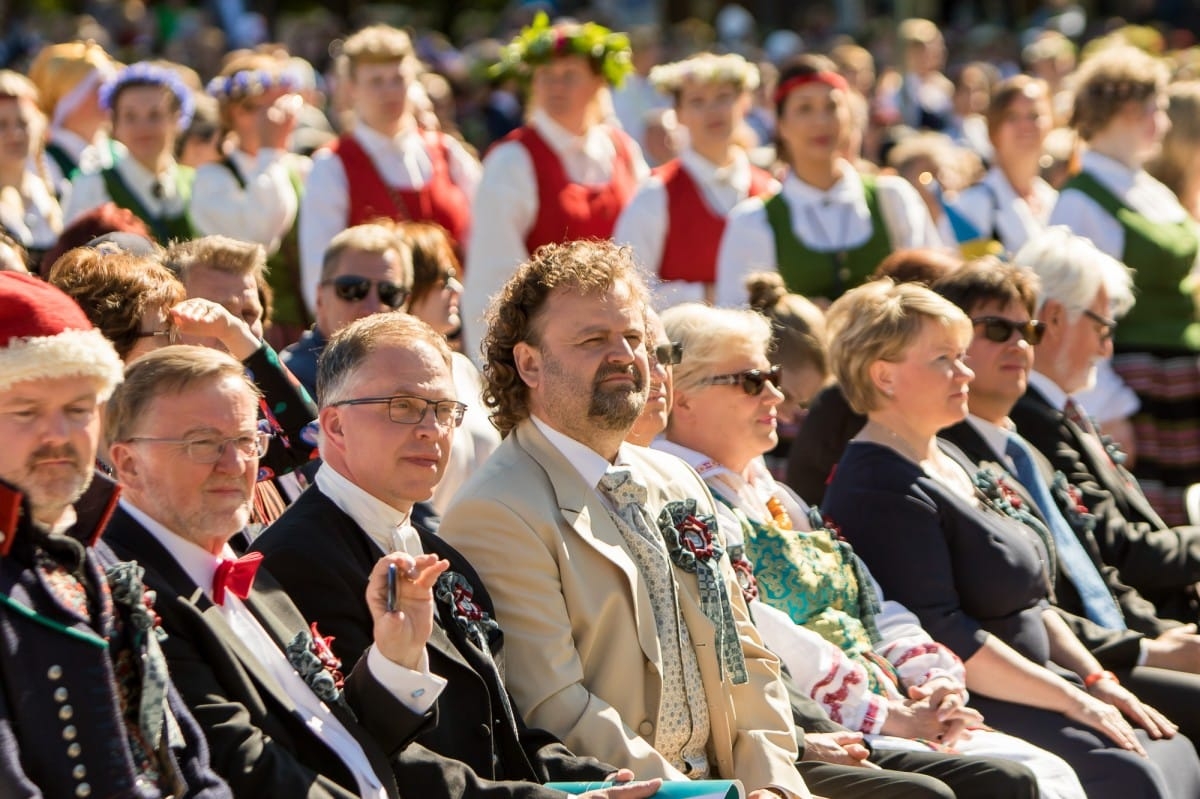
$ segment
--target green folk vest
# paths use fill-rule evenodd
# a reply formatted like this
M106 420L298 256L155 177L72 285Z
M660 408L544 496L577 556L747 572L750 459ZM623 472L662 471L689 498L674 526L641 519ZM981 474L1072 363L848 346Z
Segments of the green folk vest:
M863 176L862 181L865 199L870 215L872 231L866 242L854 249L820 252L807 247L796 235L792 227L790 209L781 192L764 202L764 207L774 235L777 268L788 290L811 298L822 297L834 300L846 291L865 282L892 249L890 238L880 207L876 182L873 177Z
M157 241L164 247L173 241L193 240L198 235L191 223L186 211L189 206L194 178L194 169L181 165L176 166L176 189L184 203L185 213L175 217L161 217L153 215L137 198L114 167L100 171L110 199L118 206L129 210L145 222Z
M1094 201L1117 221L1123 229L1125 242L1121 260L1134 270L1136 303L1117 328L1115 343L1120 350L1200 350L1200 328L1188 280L1200 246L1194 224L1189 218L1177 223L1153 222L1130 208L1088 173L1082 171L1063 186L1063 190L1075 189Z

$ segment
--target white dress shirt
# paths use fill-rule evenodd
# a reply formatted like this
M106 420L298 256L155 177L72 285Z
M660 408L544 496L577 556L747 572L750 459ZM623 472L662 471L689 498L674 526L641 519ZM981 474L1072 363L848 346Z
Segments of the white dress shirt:
M222 162L204 164L197 169L190 209L192 223L202 235L218 234L263 245L269 254L275 253L296 219L299 201L289 173L291 162L285 151L272 148L261 148L255 157L238 148L228 155L244 182L244 187ZM299 177L302 181L306 172L300 171Z
M117 173L134 196L150 214L160 218L177 217L186 212L186 202L178 192L176 177L177 164L172 160L166 170L156 175L132 157L123 157L115 166ZM112 200L108 193L103 176L98 172L80 174L72 183L64 203L64 224L68 226L84 214ZM159 187L156 193L155 184Z
M529 255L525 245L525 237L535 224L539 208L538 188L530 155L522 144L509 141L496 145L484 159L482 176L474 200L461 306L463 323L464 351L475 354L486 327L484 317L488 303ZM532 114L530 124L562 162L569 181L590 186L605 185L611 180L616 154L608 125L593 125L582 135L572 134L539 110ZM649 173L649 169L635 144L633 155L634 174L639 184Z
M996 231L1009 253L1015 254L1029 239L1045 230L1059 193L1041 178L1034 178L1033 189L1039 208L1036 212L1024 198L1018 195L1001 169L993 166L980 182L962 191L950 205L978 230L982 237L989 237Z
M28 248L47 249L56 244L63 223L57 201L45 181L27 170L22 176L22 182L19 192L23 209L5 202L4 195L0 192L0 225L15 237L21 245Z
M216 606L225 622L254 655L266 673L296 705L296 711L311 731L338 756L357 781L362 799L386 799L387 793L360 744L298 674L289 662L285 653L241 600L231 592L227 592L223 604ZM119 504L164 547L177 563L210 599L214 574L221 560L236 560L237 556L227 544L220 557L173 533L122 497Z
M316 296L324 253L333 237L347 227L349 209L349 184L341 158L326 149L314 155L313 163L299 207L299 244L301 263L301 283L304 299L311 313L315 313ZM359 123L353 131L353 136L366 152L386 185L399 190L420 190L433 178L433 165L420 130L413 124L391 137ZM480 178L480 165L453 137L445 136L450 178L455 185L462 189L469 201L474 197Z
M790 172L784 179L781 191L788 205L793 232L811 249L822 252L854 249L866 243L872 234L871 216L866 201L861 176L848 162L842 161L838 166L841 177L830 189L822 191L803 182ZM751 273L778 270L774 233L768 221L763 198L750 198L738 205L730 215L717 260L716 304L720 306L745 306L747 299L745 280ZM901 177L884 175L876 178L877 196L881 212L893 249L920 247L941 248L944 244L923 200L913 187Z
M654 175L643 182L618 219L613 236L615 242L632 247L637 261L644 270L648 282L653 288L653 306L660 311L682 302L705 302L705 284L682 281L659 282L658 276L670 224L668 195L663 181ZM735 150L733 162L720 168L688 147L679 156L682 167L695 183L709 209L718 216L727 217L736 205L748 197L751 185L751 166L748 158L741 149ZM779 183L774 181L769 194L779 191ZM695 221L681 219L677 224L686 225Z

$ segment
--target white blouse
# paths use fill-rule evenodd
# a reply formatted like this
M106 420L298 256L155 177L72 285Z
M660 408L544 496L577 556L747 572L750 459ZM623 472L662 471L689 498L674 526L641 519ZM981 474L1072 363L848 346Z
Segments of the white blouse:
M177 164L172 160L165 171L157 175L149 170L132 157L124 157L115 164L116 171L130 191L149 213L159 217L177 217L187 211L187 203L178 192L176 177ZM64 204L64 219L67 227L84 214L112 200L108 193L103 176L98 172L81 174L72 182Z
M1024 198L1018 195L1000 167L992 167L980 182L962 191L950 205L978 230L982 237L990 237L994 230L1010 254L1016 252L1033 236L1045 230L1059 193L1041 178L1034 177L1033 188L1040 209L1035 211Z
M190 211L193 224L202 235L218 234L263 245L270 255L277 251L284 237L295 222L299 201L288 168L297 169L299 178L302 182L311 166L309 159L290 155L281 149L261 148L256 156L239 149L232 151L229 157L244 182L244 187L223 162L200 165L196 172Z
M19 191L21 206L4 201L7 191L0 191L0 225L25 248L48 249L56 243L62 227L62 217L58 204L45 181L27 170L22 177L22 184Z

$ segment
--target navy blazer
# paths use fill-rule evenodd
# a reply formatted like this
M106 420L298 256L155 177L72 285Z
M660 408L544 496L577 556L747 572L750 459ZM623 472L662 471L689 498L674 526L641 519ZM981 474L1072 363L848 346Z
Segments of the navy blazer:
M146 567L145 584L158 592L157 608L169 637L162 647L185 701L207 732L215 770L228 780L238 796L322 799L359 799L358 783L335 752L308 728L291 698L265 672L258 660L228 625L219 609L185 572L166 549L130 515L118 508L104 532L105 539L115 552ZM388 758L396 755L433 716L416 716L381 686L365 667L351 672L345 682L345 697L352 712L333 702L329 707L360 744L391 798L400 796ZM245 605L282 650L297 632L308 629L308 624L265 568L260 570Z
M163 795L142 776L132 760L115 681L114 657L128 651L134 664L140 664L145 653L145 642L134 637L128 609L105 595L90 621L62 602L35 566L30 508L18 491L0 482L0 797L125 797L141 799ZM202 731L168 681L167 708L182 734L182 747L171 750L166 769L174 773L163 780L181 795L201 799L221 799L232 796L226 784L209 768L209 753ZM97 473L87 494L76 504L77 522L68 535L89 546L117 501L117 486ZM86 549L83 564L86 580L95 587L105 583L104 570L118 559L101 541Z

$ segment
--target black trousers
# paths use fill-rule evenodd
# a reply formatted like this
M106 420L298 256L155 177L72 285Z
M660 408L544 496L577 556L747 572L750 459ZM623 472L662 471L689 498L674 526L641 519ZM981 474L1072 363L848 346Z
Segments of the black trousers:
M915 751L875 750L871 759L885 770L876 770L814 762L800 762L798 769L812 793L839 799L1005 799L1037 799L1038 790L1035 776L1027 767L1012 761Z

